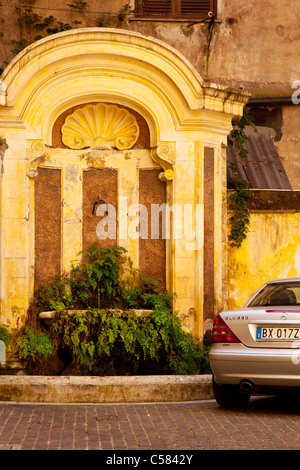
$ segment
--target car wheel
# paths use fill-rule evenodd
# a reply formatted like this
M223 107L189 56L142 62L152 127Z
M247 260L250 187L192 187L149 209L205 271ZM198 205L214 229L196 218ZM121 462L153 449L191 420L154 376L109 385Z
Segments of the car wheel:
M221 407L234 408L238 408L246 406L252 394L247 392L242 392L237 385L218 385L213 378L213 390L215 398L217 402Z

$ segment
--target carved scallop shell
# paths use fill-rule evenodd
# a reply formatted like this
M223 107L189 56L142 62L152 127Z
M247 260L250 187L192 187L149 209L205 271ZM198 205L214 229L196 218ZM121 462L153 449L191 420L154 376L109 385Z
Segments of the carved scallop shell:
M126 150L131 148L137 141L139 134L139 128L135 117L124 108L120 108L114 105L108 105L100 103L96 105L87 105L86 107L78 109L66 118L64 125L62 127L62 140L65 145L72 149L81 149L85 148L102 149L107 149L116 148L120 150Z

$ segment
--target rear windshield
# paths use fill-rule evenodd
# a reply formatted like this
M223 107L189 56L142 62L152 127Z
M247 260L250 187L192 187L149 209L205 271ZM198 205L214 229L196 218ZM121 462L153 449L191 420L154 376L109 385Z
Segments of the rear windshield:
M247 307L266 306L281 306L296 305L300 305L300 282L293 282L289 283L283 282L285 283L279 283L269 284L264 287L255 297Z

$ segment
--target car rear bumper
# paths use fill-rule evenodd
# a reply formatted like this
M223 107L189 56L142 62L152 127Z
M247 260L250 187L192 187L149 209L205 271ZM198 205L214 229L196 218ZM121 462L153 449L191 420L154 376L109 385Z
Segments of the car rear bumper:
M250 381L256 386L295 387L300 387L300 349L262 348L250 348L238 343L236 344L214 344L209 355L210 362L215 381L220 385L225 384L239 384L243 381Z

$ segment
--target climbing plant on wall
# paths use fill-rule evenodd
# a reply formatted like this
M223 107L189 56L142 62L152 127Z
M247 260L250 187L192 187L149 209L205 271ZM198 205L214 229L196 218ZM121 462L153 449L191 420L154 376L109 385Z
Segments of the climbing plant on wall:
M240 247L244 239L246 238L250 221L250 213L247 207L247 202L250 196L250 183L238 177L238 168L236 163L228 163L229 166L232 171L233 176L228 183L229 188L232 189L229 196L230 203L229 206L229 210L233 213L229 219L230 225L230 230L229 239L231 246ZM254 120L249 114L248 108L245 108L243 116L228 137L228 145L233 146L235 151L243 161L247 160L248 152L244 145L247 142L248 138L245 132L246 126L250 126L256 131Z
M6 37L5 19L2 16L3 32L0 28L0 43L2 50L4 59L2 68L0 68L0 73L2 73L3 69L9 62L16 55L31 43L50 35L80 27L88 26L103 27L124 27L124 22L130 14L135 13L129 3L125 3L118 12L113 13L109 11L99 13L101 17L89 12L89 5L87 1L75 0L71 3L65 3L65 9L59 9L51 6L51 11L57 11L57 16L40 14L41 10L37 4L37 0L25 0L21 4L15 3L16 22L19 27L21 37L9 40ZM73 20L69 22L63 19L63 13ZM4 2L0 2L0 13L5 4Z

